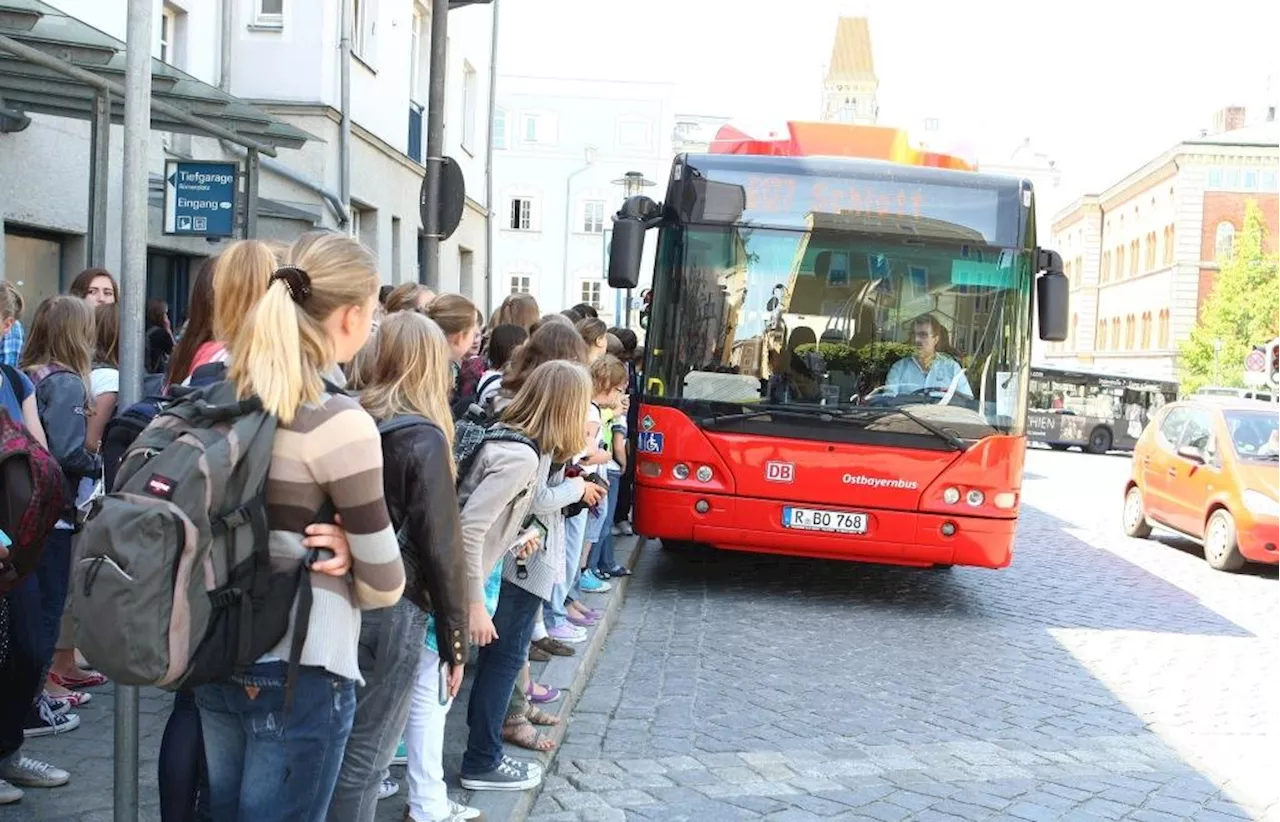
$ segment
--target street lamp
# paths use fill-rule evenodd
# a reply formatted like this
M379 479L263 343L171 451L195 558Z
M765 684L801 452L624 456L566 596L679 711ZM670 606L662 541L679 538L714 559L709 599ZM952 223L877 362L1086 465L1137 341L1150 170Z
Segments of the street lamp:
M625 172L623 177L612 181L612 184L623 186L625 199L642 194L645 188L655 185L654 181L647 180L642 172L634 171ZM626 302L624 327L630 328L632 304L632 290L628 288L625 296ZM615 317L618 315L615 291Z

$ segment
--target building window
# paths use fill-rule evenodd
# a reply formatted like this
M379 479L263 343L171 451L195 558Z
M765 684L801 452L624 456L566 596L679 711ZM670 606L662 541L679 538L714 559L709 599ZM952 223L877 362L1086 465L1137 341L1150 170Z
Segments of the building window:
M1078 325L1078 315L1074 314L1072 316L1067 344L1069 349L1074 351L1076 348L1077 333Z
M1075 259L1075 264L1076 280L1075 284L1078 288L1083 285L1083 260L1081 256L1077 256Z
M409 72L410 86L410 99L422 103L423 79L428 72L423 66L423 54L422 43L428 38L429 34L426 23L426 16L421 8L415 4L412 16L410 30L410 68Z
M1159 349L1167 349L1170 344L1169 309L1163 309L1159 312L1158 319L1157 344Z
M1106 283L1110 280L1111 261L1112 255L1110 251L1106 251L1103 255L1100 274L1100 280L1102 283Z
M525 197L517 197L511 199L510 203L508 228L514 230L529 231L534 230L533 213L533 199Z
M353 32L352 49L354 54L367 64L371 64L374 58L374 49L376 30L376 0L352 0L353 24Z
M1139 241L1135 239L1130 244L1129 255L1130 253L1130 263L1129 272L1130 276L1136 276L1139 272L1139 251L1140 245Z
M1260 187L1262 191L1269 192L1277 191L1278 176L1276 171L1263 171L1260 178Z
M619 147L637 149L648 149L650 142L650 126L648 122L642 119L627 118L619 120L617 127L617 139Z
M1124 275L1125 261L1125 249L1123 245L1117 247L1116 252L1115 278L1117 281L1123 279Z
M1226 220L1218 224L1215 233L1215 259L1220 263L1226 262L1232 254L1234 242L1234 225Z
M254 25L260 27L283 28L283 0L256 0Z
M1175 238L1174 225L1166 226L1164 232L1165 238L1163 262L1167 266L1173 264L1175 259L1175 247L1174 242Z
M1121 321L1119 317L1116 317L1111 320L1111 346L1112 350L1120 350L1122 341L1121 336Z
M1136 325L1134 315L1130 314L1125 318L1125 346L1126 350L1133 350L1135 342Z
M1095 344L1095 348L1100 351L1106 350L1107 344L1107 325L1106 320L1099 320L1097 326L1097 339Z
M1145 250L1145 265L1147 270L1151 271L1156 268L1157 250L1157 241L1155 232L1150 232L1147 236L1146 240L1147 246Z
M1222 170L1219 168L1212 168L1208 171L1207 180L1207 188L1220 189L1222 186L1223 179Z
M1152 318L1151 312L1143 312L1142 318L1141 333L1141 346L1143 350L1149 350L1151 346Z
M584 203L582 231L586 233L602 233L604 226L605 204L603 201L588 201Z
M590 305L598 311L602 309L601 295L602 291L602 283L598 280L585 280L582 282L581 295L581 301Z
M162 9L160 40L160 61L172 65L176 65L174 52L177 21L177 11L167 6Z
M1067 260L1064 264L1063 272L1068 281L1069 289L1075 289L1075 283L1073 280L1073 260Z
M526 274L513 274L510 278L510 294L525 294L530 293L531 287L531 276Z
M492 133L491 137L494 149L505 149L507 144L507 114L505 110L501 109L496 109L492 123Z
M468 63L464 63L463 71L462 130L461 146L470 153L475 146L475 136L477 118L478 76L474 68Z
M524 115L522 122L522 128L521 137L525 142L534 143L538 143L539 133L539 117L536 115Z

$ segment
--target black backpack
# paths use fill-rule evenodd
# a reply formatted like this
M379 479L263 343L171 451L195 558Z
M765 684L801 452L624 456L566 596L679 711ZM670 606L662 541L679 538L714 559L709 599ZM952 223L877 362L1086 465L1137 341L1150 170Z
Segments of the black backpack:
M476 406L472 406L471 410L455 422L455 432L453 449L459 486L469 473L483 445L492 442L516 442L526 445L540 458L541 452L537 443L526 435L514 429L497 424L495 416L487 415Z

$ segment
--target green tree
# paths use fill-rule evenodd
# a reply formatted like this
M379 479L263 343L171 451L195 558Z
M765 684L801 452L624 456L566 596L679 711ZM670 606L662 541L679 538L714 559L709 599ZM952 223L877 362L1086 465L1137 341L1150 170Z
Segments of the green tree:
M1280 268L1276 254L1265 254L1266 227L1257 202L1250 200L1246 204L1243 230L1236 234L1232 255L1222 266L1211 294L1200 312L1199 320L1190 337L1180 346L1179 359L1181 391L1190 393L1205 385L1218 384L1229 386L1243 386L1243 362L1253 346L1276 337L1280 318ZM1222 346L1215 355L1215 344Z

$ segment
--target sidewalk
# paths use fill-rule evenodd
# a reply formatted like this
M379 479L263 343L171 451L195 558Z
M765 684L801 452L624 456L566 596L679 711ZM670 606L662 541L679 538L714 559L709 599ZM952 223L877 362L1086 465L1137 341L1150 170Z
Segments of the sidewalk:
M23 753L72 772L70 784L56 789L28 789L20 803L0 807L1 822L112 822L114 699L112 686L93 690L93 702L78 711L83 724L75 731L57 736L27 740ZM588 642L576 646L577 654L572 657L556 657L548 663L534 663L533 672L537 681L566 691L558 702L541 707L560 716L562 725L541 731L558 742L563 738L569 713L578 699L599 654L630 579L618 580L610 594L591 597L597 607L607 602L606 617L590 631ZM449 715L445 743L445 771L454 796L485 811L488 822L504 822L526 818L536 797L536 791L507 793L485 792L471 796L457 787L457 771L466 740L465 706L470 677ZM140 698L139 821L158 822L157 761L162 736L170 711L173 695L156 689L143 689ZM403 768L394 767L391 776L401 782L401 793L378 804L378 822L403 822L407 789L403 783ZM631 536L618 539L618 557L630 567L639 556L640 540ZM528 758L538 757L548 769L555 752L540 755L508 746L513 755Z

